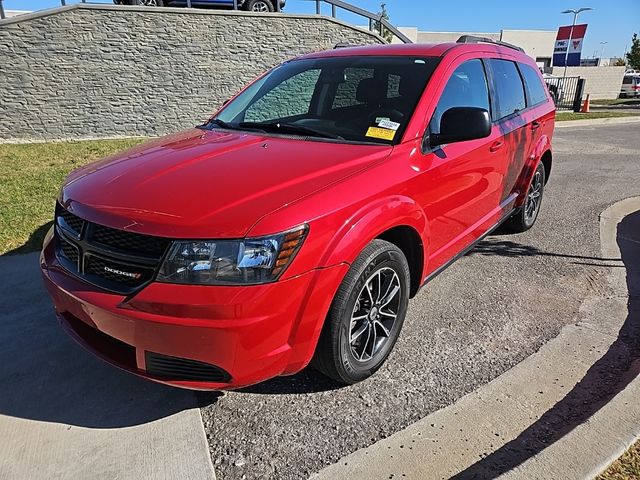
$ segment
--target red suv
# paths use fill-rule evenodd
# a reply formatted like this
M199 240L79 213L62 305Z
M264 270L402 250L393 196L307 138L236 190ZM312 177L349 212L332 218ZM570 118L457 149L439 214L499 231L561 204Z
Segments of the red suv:
M465 37L458 43L347 48L307 55L277 66L248 86L202 126L161 138L73 172L63 186L56 207L55 224L45 241L41 258L42 273L62 326L84 346L115 365L152 380L192 389L235 388L300 371L310 363L337 381L348 384L368 378L384 363L400 334L411 296L502 222L516 233L529 229L536 220L552 165L551 141L556 110L534 61L515 47Z

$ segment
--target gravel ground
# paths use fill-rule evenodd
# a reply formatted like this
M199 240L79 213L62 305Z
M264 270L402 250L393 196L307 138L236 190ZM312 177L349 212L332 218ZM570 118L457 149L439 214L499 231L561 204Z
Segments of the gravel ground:
M201 410L218 479L301 479L356 450L384 438L426 415L449 404L497 376L536 351L545 342L555 336L564 325L578 321L580 303L590 295L607 295L608 287L604 277L608 263L599 256L599 213L612 203L640 193L640 123L617 125L561 128L556 131L554 167L537 225L524 235L493 235L425 287L412 301L400 340L385 366L372 378L355 386L339 388L310 369L293 377L278 378L252 388L219 396L204 394L200 400L210 404Z

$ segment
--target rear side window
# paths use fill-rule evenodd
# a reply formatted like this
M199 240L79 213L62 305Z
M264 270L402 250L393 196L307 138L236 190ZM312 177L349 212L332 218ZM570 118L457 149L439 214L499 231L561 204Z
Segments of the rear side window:
M489 62L492 70L495 93L496 106L494 114L494 120L501 119L526 108L525 94L522 79L515 63L511 61L495 59L490 59Z
M490 112L488 85L483 65L481 60L475 59L464 62L456 69L448 81L437 105L430 127L432 133L440 133L440 120L445 111L454 107L476 107L485 109Z
M528 99L528 105L536 105L547 101L547 95L546 88L535 69L528 65L520 63L519 65L521 73L524 78Z

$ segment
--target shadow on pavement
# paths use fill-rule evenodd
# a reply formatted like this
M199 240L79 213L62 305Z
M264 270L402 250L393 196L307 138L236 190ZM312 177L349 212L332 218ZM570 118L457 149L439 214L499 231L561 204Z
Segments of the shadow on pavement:
M24 254L40 250L47 232L54 223L51 221L42 225L35 230L31 233L28 240L24 244L9 251L1 255L7 255Z
M110 366L86 352L65 334L55 318L52 305L41 281L37 254L0 256L0 270L3 280L3 287L0 291L0 404L0 415L93 428L119 428L147 423L202 404L215 402L217 394L201 395L197 397L190 391L176 389L149 382Z
M345 385L335 382L309 366L302 371L294 375L290 376L277 377L255 385L238 390L237 392L255 394L300 394L315 393L345 388Z
M626 279L629 296L627 317L615 340L608 350L588 371L581 381L561 400L515 439L471 466L453 478L458 479L475 479L494 478L516 467L557 441L573 429L586 421L632 381L640 371L640 322L640 210L626 217L618 224L617 241L626 271Z

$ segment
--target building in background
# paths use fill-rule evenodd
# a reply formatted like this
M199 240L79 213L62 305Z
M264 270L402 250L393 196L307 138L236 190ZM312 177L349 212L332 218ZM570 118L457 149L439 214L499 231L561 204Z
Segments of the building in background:
M528 55L535 59L537 64L544 69L550 69L556 40L557 31L533 30L509 30L505 29L498 32L438 32L420 31L414 27L400 27L400 31L406 35L416 43L432 43L455 42L461 35L472 35L482 37L486 37L498 41L502 41L516 45L523 48Z

